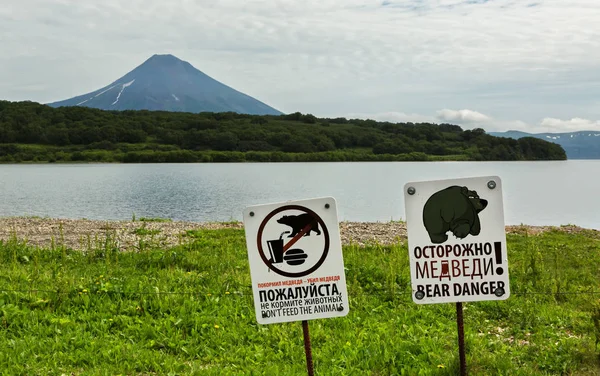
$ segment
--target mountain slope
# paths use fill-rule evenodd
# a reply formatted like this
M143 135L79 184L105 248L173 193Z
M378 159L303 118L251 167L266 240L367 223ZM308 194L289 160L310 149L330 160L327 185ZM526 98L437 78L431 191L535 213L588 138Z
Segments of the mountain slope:
M71 106L82 106L107 110L156 110L182 112L232 112L261 115L268 114L280 116L281 112L251 97L217 81L194 67L190 63L183 61L172 55L159 55L155 54L133 70L117 80L98 90L72 98L47 104L52 107Z
M600 159L600 132L596 131L584 131L560 133L540 133L534 134L518 131L507 131L505 132L490 132L489 134L493 136L517 139L524 137L533 137L545 140L559 145L565 150L568 159Z

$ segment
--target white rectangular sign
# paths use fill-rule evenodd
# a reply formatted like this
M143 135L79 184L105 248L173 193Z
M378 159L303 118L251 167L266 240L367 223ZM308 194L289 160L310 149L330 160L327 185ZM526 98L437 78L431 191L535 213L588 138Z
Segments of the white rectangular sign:
M501 179L496 176L478 177L432 181L410 182L404 185L405 212L407 227L413 302L421 304L494 300L504 300L510 296L509 279Z
M259 324L266 324L345 316L349 313L349 308L336 203L333 197L320 198L246 207L243 216L251 277L256 317Z

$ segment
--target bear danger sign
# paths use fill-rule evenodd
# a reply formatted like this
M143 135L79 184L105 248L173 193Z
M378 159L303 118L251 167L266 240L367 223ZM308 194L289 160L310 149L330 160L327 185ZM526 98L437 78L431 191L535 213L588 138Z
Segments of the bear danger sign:
M259 324L265 324L344 316L349 312L348 301L336 203L332 197L246 207L243 213L245 231L252 284L256 317Z
M507 253L501 179L496 176L417 182L410 182L404 185L405 211L407 226L412 292L413 302L420 304L493 300L504 300L510 296Z

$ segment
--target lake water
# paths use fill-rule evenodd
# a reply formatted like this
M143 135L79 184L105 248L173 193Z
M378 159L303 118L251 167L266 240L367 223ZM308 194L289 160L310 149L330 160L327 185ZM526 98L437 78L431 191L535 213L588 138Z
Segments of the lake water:
M402 188L407 181L431 180L488 175L498 175L502 178L506 224L556 225L573 224L585 227L600 229L600 191L600 160L571 160L551 162L418 162L276 163L178 164L98 164L46 165L0 165L0 216L16 216L31 215L61 218L114 219L130 220L134 213L136 217L163 217L175 220L206 221L242 220L242 209L249 205L326 196L333 196L337 200L339 220L360 221L387 221L405 218Z

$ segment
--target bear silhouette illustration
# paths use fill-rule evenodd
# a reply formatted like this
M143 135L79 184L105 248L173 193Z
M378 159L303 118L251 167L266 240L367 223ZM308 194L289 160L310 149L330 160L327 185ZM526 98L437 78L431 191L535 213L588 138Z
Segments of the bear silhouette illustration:
M461 240L469 235L476 236L480 233L481 229L480 219L478 214L487 207L488 201L480 198L476 191L473 191L464 186L451 186L433 194L426 202L423 209L423 222L428 233L432 243L437 244L445 242L448 238L447 231L451 231L453 235Z
M299 233L303 228L310 224L311 225L310 229L306 232L304 236L309 236L312 231L316 232L317 236L321 234L321 231L319 230L317 220L309 214L305 213L306 214L294 215L285 215L278 219L277 222L292 227L292 232L288 237L293 237Z

